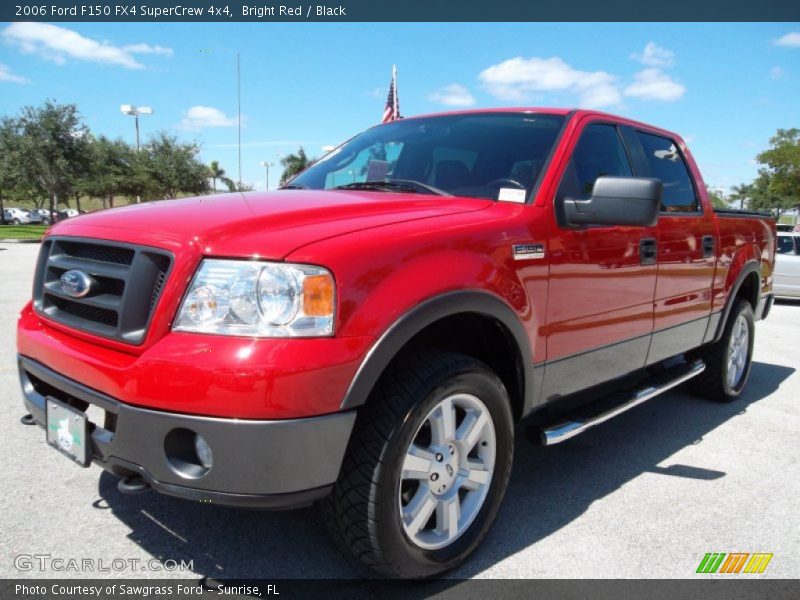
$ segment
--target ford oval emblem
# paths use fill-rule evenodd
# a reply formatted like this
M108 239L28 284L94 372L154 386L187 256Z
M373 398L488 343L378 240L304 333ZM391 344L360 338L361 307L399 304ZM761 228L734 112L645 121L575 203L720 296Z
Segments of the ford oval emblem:
M60 278L60 283L62 291L71 297L76 298L81 298L87 295L92 287L93 281L91 277L83 271L73 269L63 273Z

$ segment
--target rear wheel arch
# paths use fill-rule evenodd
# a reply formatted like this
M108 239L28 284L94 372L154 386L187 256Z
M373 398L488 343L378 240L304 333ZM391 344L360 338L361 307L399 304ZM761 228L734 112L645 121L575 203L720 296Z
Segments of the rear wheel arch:
M529 410L533 381L532 349L525 329L516 313L500 297L478 290L465 290L446 293L424 301L395 321L374 344L360 366L341 404L342 410L355 408L364 404L381 376L402 353L416 346L420 346L462 353L481 360L494 370L503 382L511 399L514 416L517 420ZM458 337L452 337L459 332L475 347L468 348L460 346ZM487 344L475 344L476 339L485 339Z
M755 260L750 260L744 264L731 288L720 320L713 341L717 341L721 338L731 313L733 307L738 299L742 298L749 302L755 313L759 301L761 274L760 263Z

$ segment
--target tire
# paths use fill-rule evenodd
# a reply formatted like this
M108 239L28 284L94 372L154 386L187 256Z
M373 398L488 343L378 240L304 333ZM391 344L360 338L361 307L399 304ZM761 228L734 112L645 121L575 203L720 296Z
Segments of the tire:
M12 223L15 225L20 225L21 223L20 219L16 218L12 220Z
M470 357L452 353L425 351L401 358L381 378L357 418L337 483L322 506L327 526L338 546L375 570L392 577L413 578L429 577L457 567L472 553L486 535L500 507L511 472L514 434L510 400L502 382L486 365ZM449 427L445 414L453 415L453 425ZM456 502L459 506L459 518L454 518Z
M690 381L690 389L696 395L721 402L731 402L740 396L746 385L752 362L755 322L751 304L743 299L736 299L720 340L702 348L691 355L695 358L701 358L706 364L705 372Z

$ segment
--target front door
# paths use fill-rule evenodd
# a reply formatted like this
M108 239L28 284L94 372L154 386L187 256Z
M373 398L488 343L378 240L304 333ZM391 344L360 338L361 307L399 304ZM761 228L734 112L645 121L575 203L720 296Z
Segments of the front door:
M548 202L548 251L550 269L546 324L547 351L542 398L547 401L620 376L644 366L650 342L653 323L653 303L656 284L656 259L657 229L653 227L608 226L571 229L564 227L558 216L560 201L564 198L589 198L595 181L600 176L632 176L633 172L628 152L616 125L589 117L583 125L576 144L558 168L563 171L558 188Z

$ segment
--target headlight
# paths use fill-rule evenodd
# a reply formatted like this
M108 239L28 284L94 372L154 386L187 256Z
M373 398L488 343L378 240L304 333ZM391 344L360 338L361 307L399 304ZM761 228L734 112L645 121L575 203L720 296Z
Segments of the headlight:
M320 267L296 264L234 260L205 259L191 282L189 290L182 304L173 329L179 331L265 337L289 337L324 336L333 334L333 317L335 302L335 291L333 277L328 271Z

